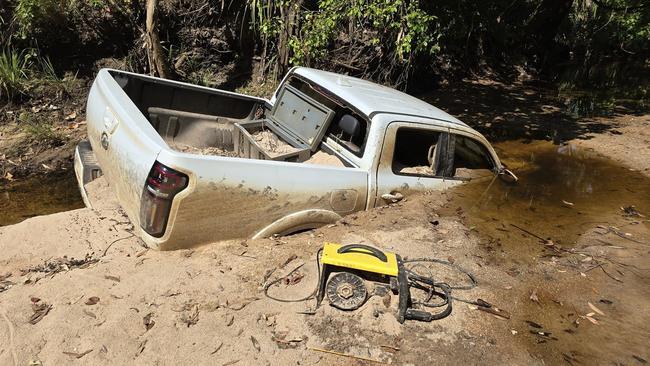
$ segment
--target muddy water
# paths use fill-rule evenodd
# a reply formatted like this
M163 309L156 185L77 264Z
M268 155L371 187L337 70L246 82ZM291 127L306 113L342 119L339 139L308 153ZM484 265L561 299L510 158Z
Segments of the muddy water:
M66 173L43 177L31 178L25 181L8 184L0 187L0 226L14 224L34 216L43 215L85 207L79 193L75 177L71 171Z
M572 247L585 230L598 225L613 225L624 222L622 207L634 206L642 214L650 215L650 178L606 159L601 158L589 151L578 149L573 145L556 145L543 141L524 143L511 141L499 144L495 147L501 158L521 178L517 184L507 184L499 180L469 184L454 192L454 209L462 208L470 224L483 235L498 239L505 245L516 246L522 236L523 229L540 237L552 239L556 244Z
M453 198L446 209L449 214L460 213L468 225L477 231L486 252L476 254L505 271L502 277L481 279L490 289L490 299L509 310L512 315L507 327L518 333L508 340L523 345L530 354L548 364L643 364L648 357L650 277L648 244L650 240L650 178L587 151L568 145L557 146L547 142L507 142L497 146L500 155L521 180L513 186L497 180L472 183L450 192ZM600 225L604 227L614 226L629 234L628 240L612 235L599 235L592 230ZM603 315L596 314L599 324L593 324L580 316L591 312L588 301L603 310ZM543 245L537 237L550 240L577 253L556 252ZM586 253L595 253L610 275L605 275L595 264L590 254L578 254L593 245L599 248ZM621 207L632 206L646 217L626 216ZM516 280L508 290L502 286L506 279ZM603 239L617 248L600 245ZM538 324L540 328L531 327L528 322ZM539 335L540 331L549 333L548 337Z

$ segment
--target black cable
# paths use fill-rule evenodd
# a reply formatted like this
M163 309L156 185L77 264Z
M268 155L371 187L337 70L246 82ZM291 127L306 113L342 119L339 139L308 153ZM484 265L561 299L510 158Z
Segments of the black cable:
M447 286L451 290L470 290L478 286L478 282L472 273L457 265L448 261L434 258L417 258L413 259L405 259L402 263L417 263L426 262L442 264L453 268L466 275L470 279L470 283L468 285L460 286L450 286L444 283L435 283L432 278L427 278L432 285L439 286ZM477 306L485 306L485 303L480 303L476 301L468 300L455 297L450 295L449 299L450 299ZM408 275L414 274L420 277L424 277L415 273L411 269L407 269ZM417 302L421 305L426 306L420 302ZM447 305L444 303L439 306ZM429 298L426 302L430 301Z
M478 282L473 274L459 266L451 262L434 258L417 258L415 259L405 259L402 263L410 263L427 262L436 263L448 266L453 268L466 275L470 280L470 284L463 286L450 286L450 289L455 290L470 290L474 288L478 285ZM411 271L408 268L407 271Z
M302 265L289 272L286 276L280 277L276 279L264 286L264 295L268 298L280 302L291 303L296 302L300 302L308 300L317 295L319 289L321 272L320 267L320 256L323 250L322 248L318 250L316 255L317 273L317 283L315 288L310 294L305 297L298 299L283 299L277 298L269 294L268 291L270 287L278 283L284 279L288 277L302 267Z

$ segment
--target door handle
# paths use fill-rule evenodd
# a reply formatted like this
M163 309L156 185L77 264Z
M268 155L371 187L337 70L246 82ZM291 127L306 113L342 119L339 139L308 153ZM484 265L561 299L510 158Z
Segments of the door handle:
M382 195L381 198L388 201L391 201L391 203L395 203L402 200L405 197L399 192L390 192L392 193L387 193Z

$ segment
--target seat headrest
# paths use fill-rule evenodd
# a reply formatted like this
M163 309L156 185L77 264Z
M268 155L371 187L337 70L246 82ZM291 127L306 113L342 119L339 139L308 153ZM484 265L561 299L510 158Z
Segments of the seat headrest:
M352 137L356 137L360 133L361 127L359 120L353 116L348 114L344 114L340 119L338 125L341 130Z

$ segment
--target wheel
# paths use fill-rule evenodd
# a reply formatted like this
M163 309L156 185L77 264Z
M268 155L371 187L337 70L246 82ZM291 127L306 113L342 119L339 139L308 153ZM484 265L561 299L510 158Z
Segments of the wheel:
M331 305L342 310L354 310L359 308L366 300L368 292L363 279L357 275L347 272L340 272L333 275L329 280L326 286L326 294Z

